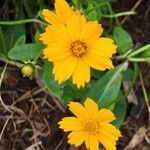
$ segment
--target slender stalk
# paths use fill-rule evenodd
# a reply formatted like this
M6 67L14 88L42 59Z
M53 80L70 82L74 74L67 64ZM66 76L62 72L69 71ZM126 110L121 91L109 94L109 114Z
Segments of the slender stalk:
M124 95L123 97L126 98L127 98L127 97L130 93L133 87L133 86L135 83L137 79L138 75L138 67L137 63L134 63L134 76L129 87L127 91Z
M149 113L149 126L150 124L150 107L149 103L148 94L147 92L144 84L142 75L139 67L138 66L138 70L140 78L142 88L145 102Z
M147 50L150 50L150 44L148 44L140 48L135 51L134 51L127 56L129 57L127 58L132 57L138 54Z
M3 63L9 64L13 66L22 67L23 64L21 63L9 60L7 58L1 57L0 56L0 61L5 62Z
M4 34L3 33L1 26L0 28L0 38L2 46L2 52L3 50L6 56L7 50L6 43Z
M45 26L48 24L40 20L32 18L33 19L25 19L21 20L9 21L0 21L0 25L15 25L27 23L38 23L44 26Z
M128 60L134 62L150 62L150 58L135 58L129 57Z
M124 16L134 15L136 13L133 11L128 11L126 12L122 12L110 15L103 15L103 17L108 18L115 18L119 17Z

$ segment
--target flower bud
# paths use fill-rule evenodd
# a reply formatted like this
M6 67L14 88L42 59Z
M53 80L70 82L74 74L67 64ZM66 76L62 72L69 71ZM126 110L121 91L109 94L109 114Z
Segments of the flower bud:
M32 63L27 63L26 65L25 63L21 70L22 73L24 77L32 77L34 73L35 68L34 67Z

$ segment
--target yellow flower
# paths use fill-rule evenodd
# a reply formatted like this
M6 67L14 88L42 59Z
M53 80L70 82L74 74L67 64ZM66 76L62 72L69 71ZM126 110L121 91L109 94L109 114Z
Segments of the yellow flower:
M114 68L111 60L112 54L116 53L116 47L113 42L110 38L98 37L102 34L103 30L100 23L99 25L97 21L87 21L85 17L78 11L74 11L68 8L70 7L64 7L62 3L56 10L56 12L62 12L62 11L66 12L62 14L62 19L64 16L64 21L61 20L60 15L56 15L58 20L60 19L62 23L55 22L53 21L49 21L52 25L49 24L44 33L42 33L40 39L46 46L43 53L45 59L47 59L54 64L53 74L58 83L61 83L72 77L73 83L77 85L78 88L83 87L90 81L90 67L98 70L102 70ZM48 13L43 13L46 17L44 18L49 18L49 20L53 20L53 16ZM57 1L66 2L63 0L55 0ZM69 16L65 17L68 12ZM70 10L72 12L69 14ZM55 7L56 8L56 4Z
M66 117L62 119L63 120L59 122L60 128L64 130L64 132L71 132L68 136L68 143L72 145L79 146L84 142L87 149L90 150L99 150L99 143L101 143L106 149L107 150L116 150L116 142L121 135L120 131L114 126L109 123L116 119L115 118L114 114L110 111L109 110L104 108L100 110L98 110L98 106L97 105L92 99L89 98L88 97L84 103L84 108L80 103L76 102L70 102L69 106L69 110L77 117Z

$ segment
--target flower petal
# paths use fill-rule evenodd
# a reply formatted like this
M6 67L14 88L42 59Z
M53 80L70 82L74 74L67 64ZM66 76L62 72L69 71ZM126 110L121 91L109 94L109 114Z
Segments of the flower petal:
M52 27L53 33L53 38L57 41L61 41L59 40L66 42L70 42L70 39L66 26L62 24L58 24Z
M91 51L93 51L106 58L108 58L112 57L112 54L116 53L116 50L117 46L115 45L113 40L109 38L98 38L96 41L91 44Z
M73 74L73 84L76 84L79 89L81 85L82 86L84 87L85 83L90 81L90 67L85 63L84 63L82 59L79 59L78 62L77 66Z
M55 7L56 13L58 17L58 19L62 22L60 23L66 24L68 17L69 19L72 12L72 10L68 4L65 0L55 0Z
M86 22L86 20L84 16L83 16L79 13L72 13L71 17L70 18L69 20L68 18L67 27L68 31L70 36L73 41L78 40L81 32L82 28Z
M99 109L98 116L97 117L99 122L101 123L102 122L106 122L107 123L111 122L116 119L114 115L110 110L104 108L100 110Z
M102 123L100 127L100 131L98 137L99 140L104 146L107 150L116 150L116 140L118 140L118 139L121 135L120 131L115 127L113 125L106 123Z
M90 21L86 23L82 30L80 37L82 40L87 42L90 43L94 41L102 34L103 30L103 29L100 24L99 25L97 21Z
M68 143L69 143L76 146L76 147L81 145L85 140L85 132L82 130L78 131L74 131L69 134L68 137L69 138Z
M74 131L79 130L83 127L82 126L78 118L74 117L64 117L66 118L62 118L64 119L57 124L61 125L58 127L62 129L66 132L69 131Z
M54 42L53 35L52 28L49 24L46 28L44 33L40 34L40 36L39 41L40 39L43 43L44 44L49 44L53 42Z
M92 150L99 150L99 141L95 135L90 135L89 138L89 149Z
M67 58L68 56L69 58L70 53L68 52L65 44L63 43L58 42L56 43L52 43L47 46L44 50L43 52L44 56L44 58L49 60L50 61L59 61Z
M118 139L121 135L120 131L114 126L112 124L106 123L101 123L100 126L100 133L99 134L103 135L115 141L118 140Z
M92 116L93 118L96 114L97 116L98 111L98 107L96 103L94 102L95 101L89 98L87 98L84 103L85 109L87 110L88 114Z
M76 67L77 63L77 59L75 57L71 56L69 56L69 57L61 61L58 61L54 63L53 73L56 81L57 81L57 79L59 84L70 78L70 77L73 73Z
M89 138L90 140L90 135L88 133L85 138L85 145L88 150L90 147L90 142Z
M77 102L70 102L68 106L69 106L69 110L76 116L81 119L85 118L87 115L85 108L79 103Z
M112 69L113 67L112 61L108 58L104 58L104 57L94 52L88 52L84 58L84 61L91 67L98 70Z
M45 20L49 23L52 24L57 24L61 22L58 20L56 15L51 11L47 9L43 9L42 14L43 15Z

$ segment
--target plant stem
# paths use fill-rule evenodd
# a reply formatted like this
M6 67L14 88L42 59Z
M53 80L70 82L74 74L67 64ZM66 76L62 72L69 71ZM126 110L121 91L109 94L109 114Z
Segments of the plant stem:
M136 13L133 11L128 11L126 12L121 12L116 14L108 15L103 15L103 17L108 18L115 18L119 17L124 16L134 15Z
M138 70L140 78L142 88L145 102L149 113L149 126L150 124L150 108L148 96L146 89L144 84L142 75L139 67L138 66Z
M137 63L134 63L134 76L129 87L127 91L124 95L123 97L126 98L127 98L127 97L130 93L133 87L133 86L135 83L137 79L138 75L138 67Z
M17 66L18 67L22 67L23 63L22 65L21 63L9 60L7 58L1 57L0 56L0 61L5 62L3 63L9 64L16 67Z
M128 59L129 58L138 54L145 51L150 49L150 44L148 44L134 51L128 55Z
M40 20L32 18L33 19L25 19L21 20L9 21L0 21L0 25L14 25L28 23L38 23L44 26L45 26L48 24Z
M0 29L0 38L2 46L2 51L4 51L5 56L7 53L7 49L6 44L5 37L3 33L1 26Z
M150 62L150 58L135 58L129 57L128 60L134 62Z

